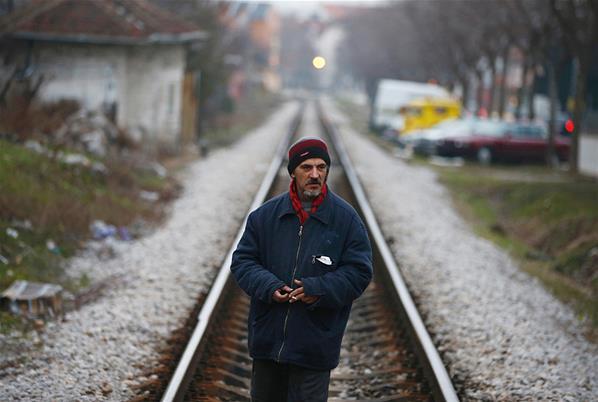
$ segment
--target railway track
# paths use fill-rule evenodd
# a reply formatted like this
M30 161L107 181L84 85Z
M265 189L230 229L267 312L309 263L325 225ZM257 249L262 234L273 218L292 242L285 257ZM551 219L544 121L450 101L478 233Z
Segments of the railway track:
M254 209L266 199L285 190L288 185L288 175L282 165L285 151L293 137L299 135L318 135L327 139L333 153L331 171L328 181L331 189L351 203L361 213L368 228L374 252L374 279L366 291L354 304L343 342L339 367L332 371L329 402L350 401L454 401L458 400L447 373L426 331L377 224L346 153L334 128L312 103L302 110L294 121L288 134L282 141L250 209ZM251 362L248 354L246 323L250 300L237 286L228 272L233 251L241 235L240 231L197 317L197 324L170 380L164 392L158 391L163 401L183 400L190 401L249 401Z

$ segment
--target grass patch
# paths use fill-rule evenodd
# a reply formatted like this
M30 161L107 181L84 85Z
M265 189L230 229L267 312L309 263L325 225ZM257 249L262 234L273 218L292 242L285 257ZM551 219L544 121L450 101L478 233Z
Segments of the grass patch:
M37 153L17 143L0 140L0 223L0 289L4 289L17 279L56 283L74 292L87 282L85 278L75 281L68 279L63 270L64 261L73 255L90 237L90 223L97 219L116 226L128 226L137 220L156 221L162 217L161 208L140 198L140 190L163 192L169 192L174 184L172 180L163 178L120 161L105 160L106 171L102 172L82 165L70 165L62 162L60 158Z
M598 197L598 182L581 178L573 178L563 174L558 181L533 181L533 175L546 173L536 167L530 170L520 166L517 171L510 167L481 168L477 166L467 165L461 168L448 170L437 168L441 182L450 190L458 210L472 223L475 231L506 249L518 260L522 269L536 277L561 300L573 306L580 317L588 319L595 331L598 326L598 210L596 204Z
M91 237L90 225L95 219L119 227L136 227L138 222L159 222L164 214L163 205L178 195L180 187L173 178L160 176L152 169L144 167L152 162L132 148L129 157L120 157L115 148L106 159L84 154L92 162L88 165L65 163L58 153L67 154L76 152L52 142L50 136L61 125L66 117L76 107L68 102L49 109L18 108L14 111L1 111L3 119L0 128L15 135L0 137L0 292L17 279L58 284L73 293L93 285L88 277L72 278L64 271L66 263ZM230 145L264 120L279 103L274 95L259 93L250 98L246 96L229 115L215 116L203 137L211 148ZM0 333L29 330L30 326L28 320L0 311ZM196 155L165 155L161 161L171 173L177 171L197 156ZM40 140L48 152L38 153L24 146L24 141L33 138ZM141 196L143 191L159 193L159 202L148 201ZM27 125L22 122L48 122L46 131L35 124ZM92 168L94 162L106 166L104 171ZM33 136L38 132L43 133L41 137ZM40 116L37 120L26 116Z

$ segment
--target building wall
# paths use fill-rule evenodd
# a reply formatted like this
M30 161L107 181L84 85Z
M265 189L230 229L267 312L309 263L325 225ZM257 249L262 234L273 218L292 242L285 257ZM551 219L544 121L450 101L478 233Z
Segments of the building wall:
M101 109L105 104L117 101L123 90L121 73L126 62L122 48L110 46L91 46L45 43L38 42L34 46L34 55L33 60L35 72L44 76L44 82L39 93L40 98L45 101L54 101L62 99L76 99L86 108L92 110Z
M594 135L583 134L580 136L579 151L579 168L580 172L591 176L598 177L598 136Z
M280 16L273 7L269 7L262 18L251 21L249 28L249 34L252 42L259 57L253 59L259 61L256 66L260 81L265 88L272 92L276 92L280 90L282 83L279 72L280 60L280 39L281 23Z
M105 110L112 104L116 104L116 124L125 129L137 140L154 148L158 146L174 150L178 149L181 126L182 93L185 65L185 51L183 45L129 46L107 46L43 43L39 42L35 44L33 58L36 74L44 74L44 83L39 92L40 99L44 101L54 101L62 99L77 99L87 110Z
M179 135L181 128L181 112L182 86L184 78L185 58L185 52L183 46L155 46L153 47L128 47L126 54L125 89L125 97L126 113L123 113L123 126L139 135L155 138L160 145L175 149L179 146Z

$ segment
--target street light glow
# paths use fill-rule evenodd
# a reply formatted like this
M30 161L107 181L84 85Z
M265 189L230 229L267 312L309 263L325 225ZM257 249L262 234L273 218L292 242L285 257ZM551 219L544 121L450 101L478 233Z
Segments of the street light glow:
M320 56L317 56L313 58L312 63L315 68L319 70L324 68L326 64L326 62L325 58Z

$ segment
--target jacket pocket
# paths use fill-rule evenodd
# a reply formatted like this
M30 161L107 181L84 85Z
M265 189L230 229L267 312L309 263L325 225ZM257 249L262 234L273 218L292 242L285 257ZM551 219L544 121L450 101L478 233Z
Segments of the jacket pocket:
M311 311L308 311L307 316L308 314L309 319L313 324L313 325L321 331L325 332L329 332L331 329L333 324L330 320L330 316L327 311L323 311L322 309L316 309Z
M316 274L324 274L328 272L334 271L337 267L337 260L333 257L329 255L325 254L313 254L311 257L311 263L312 267Z
M260 305L256 305L255 313L252 318L248 336L249 336L249 344L251 352L262 356L267 355L273 350L277 331L274 318L277 314L273 307L259 301Z
M267 319L269 314L271 313L272 307L271 305L262 302L256 299L255 304L256 302L255 308L255 312L251 325L255 325Z
M344 326L338 323L338 315L331 311L322 310L307 311L298 319L294 320L292 331L288 331L292 334L292 340L289 344L294 355L299 356L304 364L316 367L334 367L338 362L340 347Z

